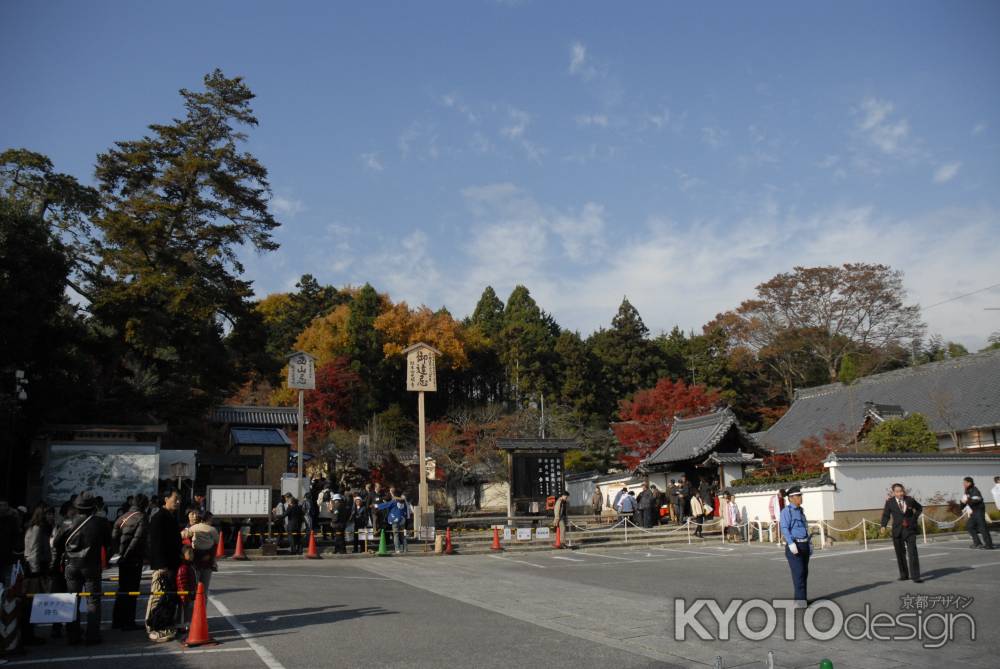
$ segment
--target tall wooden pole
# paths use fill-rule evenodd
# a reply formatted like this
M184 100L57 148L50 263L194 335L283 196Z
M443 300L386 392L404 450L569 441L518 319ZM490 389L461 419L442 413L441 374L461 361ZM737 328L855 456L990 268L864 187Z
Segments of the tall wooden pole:
M424 391L419 391L418 396L418 417L419 445L418 464L419 470L418 507L421 512L428 507L429 503L426 470L426 444L425 421L425 404ZM421 519L421 528L422 524L423 519Z
M297 499L301 502L303 493L302 486L303 469L304 415L304 390L298 390L298 410L297 453Z

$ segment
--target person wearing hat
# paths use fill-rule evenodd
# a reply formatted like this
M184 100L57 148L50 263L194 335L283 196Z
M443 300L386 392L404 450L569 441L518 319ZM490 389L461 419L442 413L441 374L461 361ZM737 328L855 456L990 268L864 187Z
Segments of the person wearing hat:
M111 552L111 534L108 522L96 516L97 506L94 496L89 492L84 492L76 497L73 504L78 513L72 524L60 531L54 540L53 555L65 559L65 576L68 592L75 593L87 592L87 623L84 641L88 645L100 643L102 574L101 549ZM67 638L70 645L81 642L81 632L79 619L67 625Z
M371 520L370 509L364 505L364 499L359 493L353 497L353 505L350 510L349 520L353 526L353 553L360 553L362 544L362 532L371 527Z
M332 498L331 517L331 527L333 535L334 549L334 553L339 554L346 554L346 528L351 515L351 510L347 505L341 494L335 493Z
M786 542L785 553L791 572L794 590L794 598L798 607L808 606L807 587L809 559L812 551L806 517L801 507L802 499L802 494L800 486L793 486L787 489L788 504L781 511L779 524L781 533Z
M916 543L918 519L922 512L922 506L914 499L906 495L905 487L900 483L893 483L892 488L892 496L886 500L880 524L880 532L884 532L891 517L892 520L891 533L899 570L899 580L913 580L916 584L921 582L919 562Z

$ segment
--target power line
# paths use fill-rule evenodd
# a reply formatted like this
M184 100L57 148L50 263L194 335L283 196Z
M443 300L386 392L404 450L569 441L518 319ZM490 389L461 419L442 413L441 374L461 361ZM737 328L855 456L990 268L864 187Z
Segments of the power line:
M924 311L941 305L983 292L999 287L1000 287L1000 282L980 289L933 304L923 308Z

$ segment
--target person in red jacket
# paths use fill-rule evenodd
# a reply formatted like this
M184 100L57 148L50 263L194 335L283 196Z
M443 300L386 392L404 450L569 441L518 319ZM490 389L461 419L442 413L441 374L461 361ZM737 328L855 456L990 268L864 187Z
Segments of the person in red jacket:
M185 630L190 621L193 610L197 582L195 569L192 563L194 558L194 549L189 545L183 545L182 550L182 561L177 570L176 587L181 605L178 609L180 617L179 632Z

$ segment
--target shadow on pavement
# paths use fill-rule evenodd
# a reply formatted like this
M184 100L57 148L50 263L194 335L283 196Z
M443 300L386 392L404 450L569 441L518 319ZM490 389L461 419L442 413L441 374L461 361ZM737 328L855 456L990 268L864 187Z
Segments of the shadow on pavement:
M850 595L869 590L889 584L891 581L884 580L869 583L842 590L824 595L822 599L834 600L840 597Z
M396 615L398 611L391 611L378 606L343 609L341 605L330 605L319 607L311 607L273 611L264 611L236 616L238 620L254 633L279 631L290 629L298 629L309 626L324 625L360 618L387 615Z
M962 566L957 567L949 567L936 569L922 573L922 580L935 580L950 575L964 572L972 570L972 567Z

